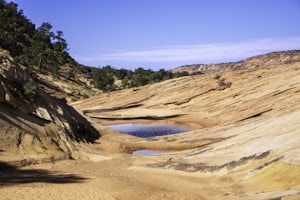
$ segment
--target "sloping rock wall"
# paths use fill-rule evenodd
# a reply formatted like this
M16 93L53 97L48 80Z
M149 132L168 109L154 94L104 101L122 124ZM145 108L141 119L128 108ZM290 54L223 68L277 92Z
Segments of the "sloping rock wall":
M9 55L6 51L0 50L0 161L18 162L25 164L40 161L48 161L60 159L71 158L77 144L83 142L91 143L100 136L97 130L91 126L89 122L76 111L62 100L52 97L39 88L37 84Z

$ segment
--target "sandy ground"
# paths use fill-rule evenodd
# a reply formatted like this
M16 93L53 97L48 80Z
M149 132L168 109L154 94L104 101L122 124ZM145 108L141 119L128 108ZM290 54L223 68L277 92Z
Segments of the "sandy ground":
M284 199L299 199L300 195L299 190L299 178L295 180L298 184L298 188L292 188L282 191L280 187L275 190L270 190L270 185L265 185L265 180L255 180L255 183L251 182L242 184L236 180L234 174L227 174L222 172L214 173L194 173L170 170L145 168L140 164L151 163L158 163L170 158L170 156L153 156L114 154L107 155L98 156L98 161L70 160L53 163L45 163L13 169L6 168L5 171L8 178L1 176L0 181L1 185L0 190L1 195L0 199L7 200L24 199L22 200L43 199L101 199L105 200L128 199L184 199L188 200L211 199L274 199L281 197ZM285 173L289 172L293 173L292 168L287 168ZM253 191L261 191L256 193ZM299 170L299 168L293 170Z
M15 174L18 176L17 181L8 181L2 180L0 190L1 195L0 199L6 200L11 199L104 199L186 199L222 199L226 196L226 199L239 199L231 195L234 188L231 183L215 175L198 176L195 174L166 170L152 169L140 167L134 167L138 163L161 160L164 156L150 156L114 155L113 159L104 160L96 162L76 161L62 161L52 164L41 164L19 168L17 171L8 171L7 173ZM102 159L106 159L105 155ZM45 170L42 172L38 171Z
M44 163L17 168L0 163L0 199L6 200L24 199L101 199L105 200L124 199L151 199L155 200L160 199L243 199L247 200L262 199L300 199L300 165L288 163L282 159L276 160L270 155L252 159L230 170L225 168L215 171L194 170L198 165L201 148L179 151L162 155L136 155L121 153L111 153L99 150L106 146L99 142L98 144L82 146L80 152L80 157L76 160L67 160L50 163ZM136 144L143 143L142 139L133 139L129 136L102 129L103 137L99 141L105 141L106 145L115 146L117 142L125 144L130 141ZM223 159L230 160L223 149L221 155L217 155L219 151L212 151L213 156L202 154L200 161L216 165ZM182 168L172 169L172 163L176 166L183 165ZM219 148L225 143L213 143L210 148L215 144ZM111 152L119 148L110 148ZM254 170L263 165L260 170ZM188 136L180 136L186 139ZM179 137L178 144L181 141Z

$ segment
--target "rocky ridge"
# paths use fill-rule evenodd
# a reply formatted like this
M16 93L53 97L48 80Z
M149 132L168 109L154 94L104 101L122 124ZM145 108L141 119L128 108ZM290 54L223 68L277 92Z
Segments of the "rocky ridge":
M290 51L286 51L274 52L261 55L254 56L238 62L234 62L215 64L197 64L187 65L181 66L171 70L173 72L181 72L185 71L189 73L190 74L197 72L208 73L221 73L223 72L244 69L252 69L264 67L269 66L281 65L290 63L299 62L300 60L300 50L288 50Z

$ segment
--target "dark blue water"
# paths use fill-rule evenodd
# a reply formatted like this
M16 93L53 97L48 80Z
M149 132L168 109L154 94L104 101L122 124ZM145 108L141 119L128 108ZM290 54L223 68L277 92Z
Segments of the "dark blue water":
M172 134L180 133L189 131L189 129L183 127L171 125L156 125L136 124L130 123L128 124L124 124L110 125L109 128L113 129L113 130L131 135L143 138L145 138L157 136L162 136Z

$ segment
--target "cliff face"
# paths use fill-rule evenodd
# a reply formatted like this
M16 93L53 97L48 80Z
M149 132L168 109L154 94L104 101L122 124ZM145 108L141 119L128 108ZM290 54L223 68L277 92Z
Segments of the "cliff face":
M99 137L99 133L91 126L85 118L84 118L71 107L67 105L61 100L51 96L44 92L34 80L10 57L6 51L1 50L0 53L0 141L0 161L20 162L24 164L39 161L47 161L68 158L72 157L77 143L83 142L92 142Z

